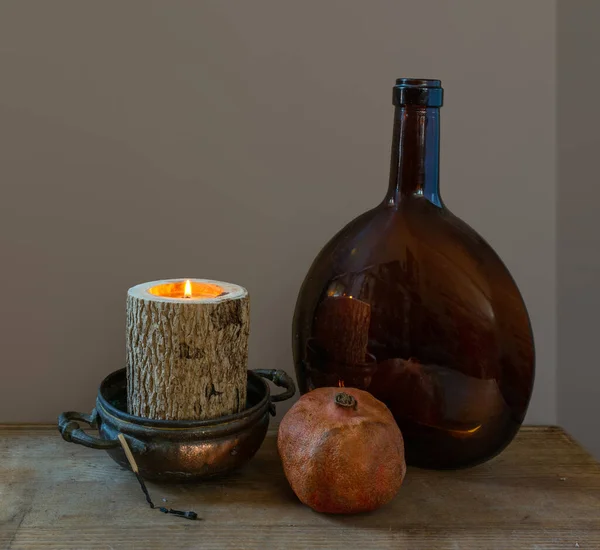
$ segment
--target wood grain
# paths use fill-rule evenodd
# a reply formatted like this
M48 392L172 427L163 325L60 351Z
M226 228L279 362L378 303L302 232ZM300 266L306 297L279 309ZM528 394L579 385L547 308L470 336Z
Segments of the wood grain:
M274 431L270 433L258 454L245 468L226 478L194 485L147 484L156 503L197 512L201 520L196 522L165 515L147 506L133 473L118 467L103 451L91 450L62 441L55 428L32 426L0 426L0 549L132 549L149 550L161 548L244 549L293 549L404 548L414 550L563 549L567 548L600 549L600 465L559 428L524 428L507 450L491 462L469 470L437 472L409 468L403 487L393 502L374 513L354 516L327 516L313 512L298 501L286 483L276 451Z

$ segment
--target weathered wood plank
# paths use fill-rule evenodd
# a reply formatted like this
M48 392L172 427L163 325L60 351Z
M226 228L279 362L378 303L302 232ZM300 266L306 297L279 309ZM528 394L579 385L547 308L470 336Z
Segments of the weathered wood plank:
M148 484L155 502L181 509L194 509L202 520L195 522L164 515L147 507L133 474L117 466L105 453L62 442L55 428L0 426L0 548L129 548L150 549L167 547L184 548L349 548L473 549L518 548L554 549L563 548L600 548L600 465L558 428L524 428L510 447L495 460L475 468L450 473L410 469L400 493L391 504L371 514L341 517L318 514L299 503L286 483L276 451L274 433L270 433L259 453L244 469L224 479L195 484Z

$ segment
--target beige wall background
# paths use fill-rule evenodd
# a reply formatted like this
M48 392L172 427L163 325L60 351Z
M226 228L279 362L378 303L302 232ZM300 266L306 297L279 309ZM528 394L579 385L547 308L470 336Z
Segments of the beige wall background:
M306 270L322 245L343 225L381 200L387 185L392 124L391 86L398 76L442 78L447 93L442 122L442 192L449 207L479 231L501 255L519 284L530 312L537 344L537 380L527 422L556 422L556 343L555 2L544 0L373 1L339 0L216 2L105 1L0 2L0 160L1 354L0 421L53 421L61 410L91 410L100 379L124 363L124 313L126 289L135 284L157 278L198 276L236 282L249 288L252 304L250 366L291 369L291 319L297 293Z
M600 149L599 123L600 119L600 106L596 97L600 84L598 69L600 3L594 0L579 0L575 2L559 2L558 9L558 219L558 354L560 366L559 373L558 410L559 422L600 459L600 367L598 359L600 296L600 220L598 214L598 206L600 199L600 184L597 173L597 160Z

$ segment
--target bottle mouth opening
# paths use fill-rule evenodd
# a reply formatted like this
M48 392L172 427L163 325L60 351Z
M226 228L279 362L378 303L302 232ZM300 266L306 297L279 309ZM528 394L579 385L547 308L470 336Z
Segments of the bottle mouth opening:
M443 89L441 85L441 80L433 79L405 78L398 78L393 89L393 104L397 106L408 105L416 105L430 107L441 107L443 104Z
M423 88L441 88L441 80L431 79L405 78L397 78L396 81L396 86L410 87Z

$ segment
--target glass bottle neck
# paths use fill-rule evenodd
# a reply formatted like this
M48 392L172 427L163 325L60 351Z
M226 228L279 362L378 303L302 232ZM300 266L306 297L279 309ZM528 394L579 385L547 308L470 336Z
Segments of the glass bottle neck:
M439 193L439 144L440 140L439 123L439 117L440 111L438 107L426 107L410 105L396 106L395 113L393 135L389 189L385 201L387 205L392 206L399 204L403 197L414 196L423 196L436 205L442 207L442 202Z

